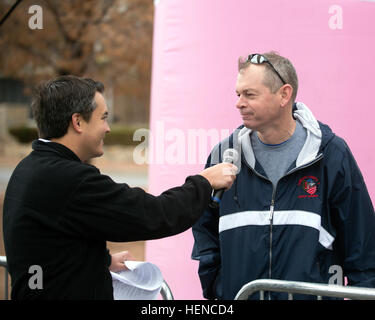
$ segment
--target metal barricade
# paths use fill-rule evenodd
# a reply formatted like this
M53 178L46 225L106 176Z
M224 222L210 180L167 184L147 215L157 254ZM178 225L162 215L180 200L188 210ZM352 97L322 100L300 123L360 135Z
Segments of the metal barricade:
M6 256L0 256L0 266L5 268L4 276L4 299L7 300L8 300L9 296L8 289L8 268L7 263Z
M174 298L171 290L166 281L164 280L162 284L162 285L160 293L164 301L165 300L174 300Z
M350 286L345 286L329 284L323 284L293 281L266 279L259 279L248 283L243 286L236 295L235 300L246 300L254 293L259 291L260 295L260 300L264 300L264 292L267 291L288 293L288 299L293 301L293 294L298 294L313 295L317 296L317 300L322 300L322 296L330 297L366 300L375 300L375 289Z

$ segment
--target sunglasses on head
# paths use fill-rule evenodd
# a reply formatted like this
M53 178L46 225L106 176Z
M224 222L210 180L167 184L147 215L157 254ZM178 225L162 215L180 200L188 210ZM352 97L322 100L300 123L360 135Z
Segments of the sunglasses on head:
M274 71L278 76L283 83L284 84L286 84L286 82L275 68L271 63L264 55L258 54L250 54L247 59L246 62L250 62L254 64L257 64L268 63L268 64Z

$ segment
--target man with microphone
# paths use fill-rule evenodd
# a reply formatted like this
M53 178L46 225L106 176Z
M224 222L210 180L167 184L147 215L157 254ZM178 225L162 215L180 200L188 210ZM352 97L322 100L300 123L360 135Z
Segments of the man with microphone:
M101 174L97 168L89 164L89 159L103 155L103 138L111 131L107 122L108 110L102 94L104 89L100 82L71 76L63 76L40 85L34 94L32 106L40 138L32 143L33 151L18 164L11 177L5 194L3 216L4 241L12 287L11 299L113 299L112 282L109 269L116 271L125 268L123 261L130 257L127 251L111 257L106 247L106 241L123 242L154 239L175 235L186 230L195 223L209 204L212 189L229 189L235 178L236 167L231 164L221 164L205 169L199 174L188 177L183 185L168 190L156 197L139 188L131 188L125 183L115 183L110 177ZM41 286L35 286L32 282L33 270L40 270Z
M374 209L361 173L349 148L343 139L334 134L328 126L318 121L307 106L300 102L295 103L298 87L297 73L290 61L274 52L262 54L251 54L244 59L239 60L236 92L238 99L236 106L244 124L230 136L214 148L205 167L222 161L228 148L236 149L240 156L238 161L233 161L240 170L231 189L223 193L221 198L215 197L210 207L192 228L195 241L191 258L199 260L199 274L204 296L208 299L233 299L244 285L257 279L273 279L331 284L343 284L343 277L333 274L331 270L342 270L341 275L347 277L349 286L375 287L375 218ZM287 293L266 292L265 299L288 299ZM315 296L294 295L295 299L311 299ZM258 300L259 292L249 298Z

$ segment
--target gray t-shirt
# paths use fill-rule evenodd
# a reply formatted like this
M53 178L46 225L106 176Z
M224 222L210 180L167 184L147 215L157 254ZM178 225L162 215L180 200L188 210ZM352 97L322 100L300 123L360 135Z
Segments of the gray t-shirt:
M252 131L250 137L252 146L256 160L261 164L271 182L272 182L275 187L280 178L284 176L290 166L297 158L305 142L307 134L305 129L299 121L296 121L296 127L292 136L286 141L280 144L272 145L263 143L259 138L256 131Z

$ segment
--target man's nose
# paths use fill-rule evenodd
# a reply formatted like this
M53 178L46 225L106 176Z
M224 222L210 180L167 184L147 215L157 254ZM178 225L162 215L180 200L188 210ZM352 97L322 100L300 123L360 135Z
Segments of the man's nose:
M236 105L236 108L240 109L244 107L245 107L245 103L242 95L241 94L238 98Z

